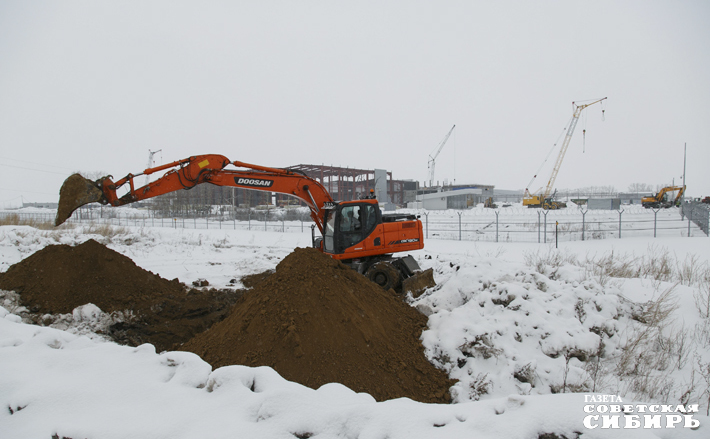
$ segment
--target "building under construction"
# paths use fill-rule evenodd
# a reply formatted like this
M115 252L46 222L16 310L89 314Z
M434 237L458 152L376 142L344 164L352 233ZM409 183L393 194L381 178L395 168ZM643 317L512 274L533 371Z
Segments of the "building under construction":
M369 194L371 190L375 191L378 199L382 202L402 206L415 198L418 185L417 181L393 180L391 171L376 169L372 170L318 165L300 164L287 168L302 172L321 183L330 194L334 200L343 201L349 201L359 199ZM278 200L294 200L294 198L280 194L276 194Z

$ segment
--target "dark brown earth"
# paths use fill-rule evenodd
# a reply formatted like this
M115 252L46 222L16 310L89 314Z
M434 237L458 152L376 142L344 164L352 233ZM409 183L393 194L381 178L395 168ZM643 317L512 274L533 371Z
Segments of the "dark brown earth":
M107 313L130 310L135 317L130 321L118 323L110 327L108 335L118 342L135 346L145 343L153 343L158 351L173 349L226 316L241 292L230 290L207 290L189 289L176 279L169 281L139 267L129 258L104 246L94 240L89 240L77 246L59 245L48 246L10 267L6 273L0 273L0 289L17 291L23 305L36 314L58 314L71 313L74 308L91 302Z
M119 343L133 345L152 342L158 350L180 349L195 352L215 368L227 365L271 366L285 378L315 388L336 381L356 391L369 393L378 400L406 397L423 402L449 402L449 387L455 383L427 361L419 338L428 320L392 292L387 292L349 268L314 249L297 249L280 263L273 274L267 272L241 279L248 291L189 289L177 280L168 281L135 265L134 261L92 240L75 247L64 245L47 246L0 274L0 289L18 291L23 305L39 316L43 314L70 313L77 307L91 302L106 312L131 310L135 316L132 321L113 325L107 334Z
M427 318L405 303L391 291L387 292L346 266L314 249L297 249L279 264L274 273L243 296L227 318L183 345L181 349L196 353L215 367L236 364L272 367L285 378L315 388L330 382L339 382L358 392L367 392L378 400L406 397L423 402L449 402L449 386L455 383L426 360L419 337L427 322Z

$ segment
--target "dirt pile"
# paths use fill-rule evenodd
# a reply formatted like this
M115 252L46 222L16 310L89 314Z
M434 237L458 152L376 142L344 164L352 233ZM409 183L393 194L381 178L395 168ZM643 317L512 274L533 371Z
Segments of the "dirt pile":
M33 313L44 314L71 313L74 308L91 302L107 313L118 311L132 311L134 317L131 321L118 323L111 327L108 335L118 342L131 345L153 343L158 351L171 349L183 343L225 317L238 296L234 291L188 289L176 279L169 281L139 267L130 259L93 240L89 240L77 246L59 245L48 246L10 267L6 273L0 273L0 289L17 291L20 295L22 304Z
M367 392L378 400L406 397L423 402L449 402L448 388L455 383L426 360L419 338L427 319L392 293L383 290L351 269L314 249L297 249L278 265L275 272L241 297L228 317L183 345L181 349L196 353L214 367L236 364L252 366L269 365L287 379L315 388L330 382L341 383L358 392Z
M106 334L119 343L133 345L152 342L158 350L182 349L196 353L215 368L234 364L271 366L287 379L314 388L333 382L341 383L358 392L367 392L379 400L405 397L424 402L449 402L448 388L455 383L426 360L419 338L427 319L391 292L387 292L349 268L314 249L297 249L280 263L273 273L267 272L241 279L248 291L189 289L176 279L169 281L139 267L133 261L93 240L77 246L57 245L46 247L0 273L0 289L17 291L23 304L40 323L44 314L65 314L82 305L93 303L107 313L132 311L134 317L129 321L113 324Z

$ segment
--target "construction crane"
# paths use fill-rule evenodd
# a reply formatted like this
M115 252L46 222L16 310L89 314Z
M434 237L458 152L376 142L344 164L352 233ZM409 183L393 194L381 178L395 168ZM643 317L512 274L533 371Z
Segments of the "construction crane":
M433 187L434 178L435 170L435 161L438 156L449 138L455 127L455 123L442 141L432 154L430 154L428 163L429 177L429 186Z
M561 164L569 145L580 115L584 109L592 105L603 101L608 98L605 97L586 104L578 105L573 101L574 111L570 122L561 148L549 179L544 191L541 195L531 195L527 187L523 199L523 205L535 208L556 209L566 207L565 203L552 200L551 194L553 193L554 184L560 169Z

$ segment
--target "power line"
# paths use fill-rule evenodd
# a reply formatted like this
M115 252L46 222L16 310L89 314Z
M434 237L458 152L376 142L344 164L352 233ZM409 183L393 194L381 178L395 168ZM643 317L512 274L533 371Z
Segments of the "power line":
M17 159L1 156L0 155L0 159L5 160L9 160L19 162L32 164L37 165L45 166L53 168L58 168L67 169L71 171L74 171L74 169L54 164L48 164L40 163L36 161L32 161Z
M25 193L29 193L47 195L52 195L57 196L59 192L54 193L50 193L34 191L24 189L20 190L16 189L4 188L0 187L0 190L10 191L14 192Z
M37 169L24 167L17 166L0 163L0 166L10 167L12 168L28 170L40 172L48 173L66 176L67 174L68 173L63 173L51 171Z

